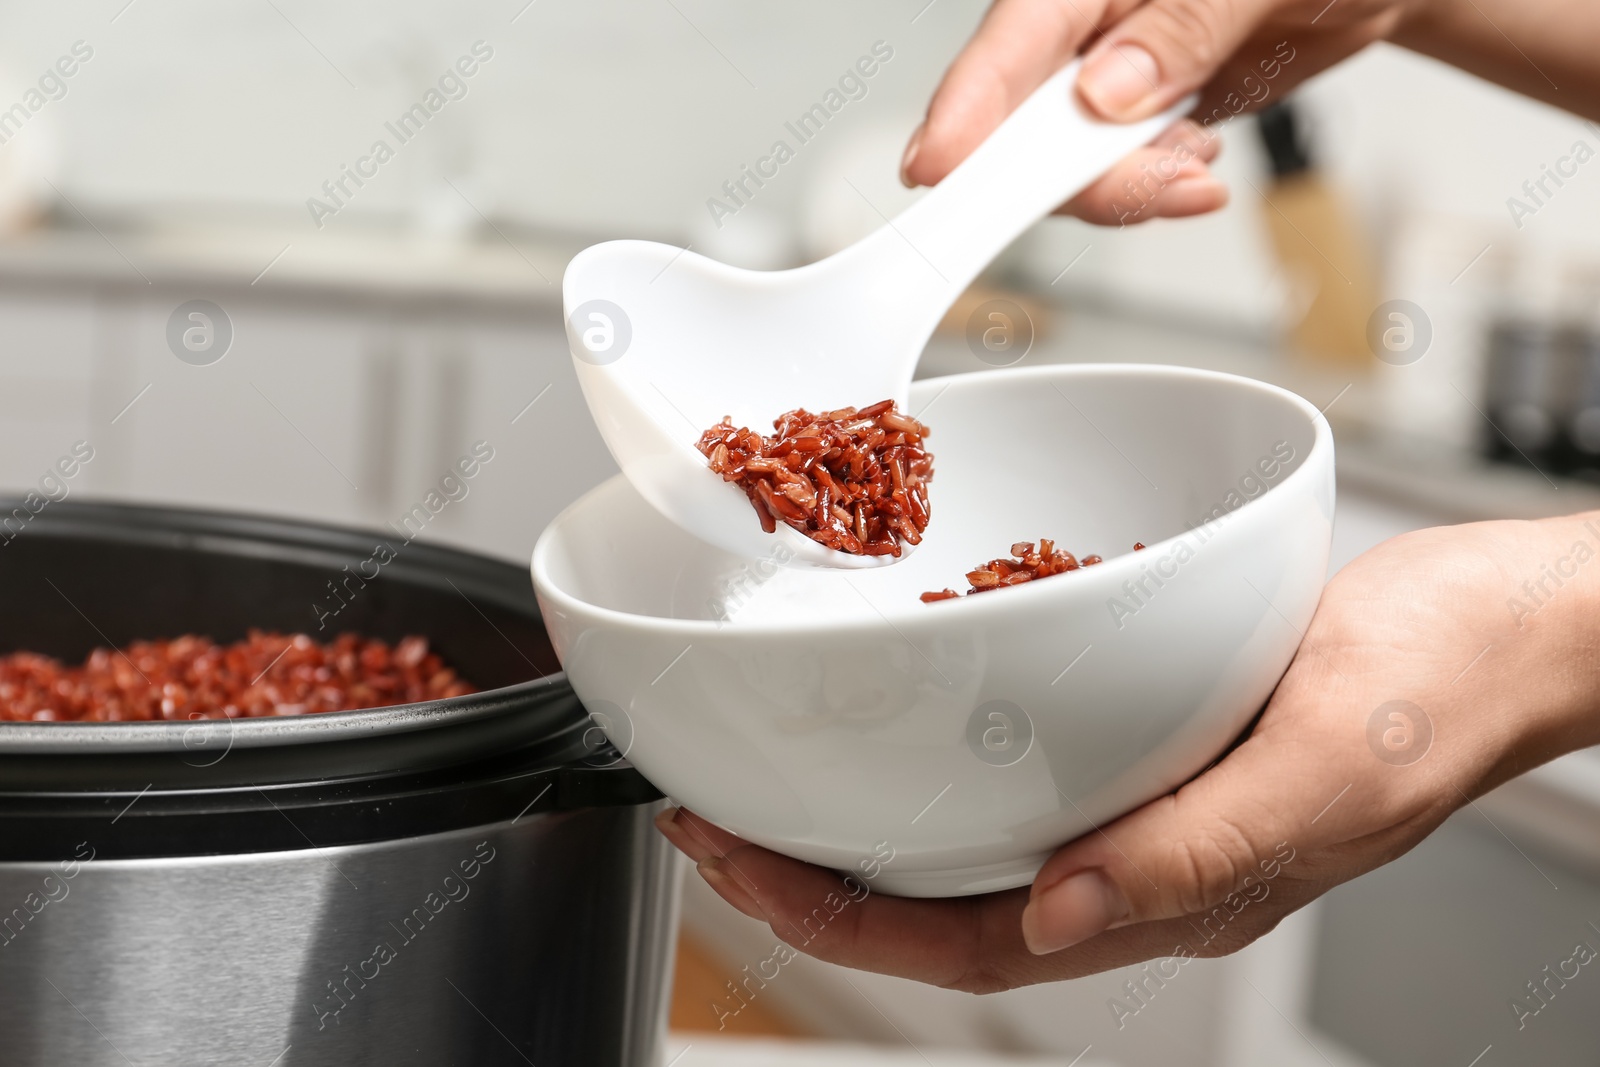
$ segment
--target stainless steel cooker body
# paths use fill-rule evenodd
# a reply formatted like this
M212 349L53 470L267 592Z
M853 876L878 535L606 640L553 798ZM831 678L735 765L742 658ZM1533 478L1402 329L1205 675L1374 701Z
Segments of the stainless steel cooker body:
M0 863L0 1061L9 1065L319 1067L391 1065L651 1064L658 1047L667 993L676 881L669 851L648 823L655 805L628 805L534 815L413 838L339 847L197 857L103 859L88 838L62 862Z

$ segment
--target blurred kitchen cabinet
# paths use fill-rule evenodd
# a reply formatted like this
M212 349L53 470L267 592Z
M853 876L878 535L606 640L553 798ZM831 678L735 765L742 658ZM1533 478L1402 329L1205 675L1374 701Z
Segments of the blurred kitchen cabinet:
M217 294L209 296L224 314L213 326L218 346L231 328L229 347L213 362L199 366L177 358L168 343L168 322L180 305L200 295L160 291L148 294L103 296L97 306L102 348L98 354L95 434L104 440L101 488L122 497L352 521L362 516L363 499L358 480L364 422L361 385L368 331L361 319L329 305Z
M16 492L36 488L41 477L75 442L88 437L94 338L93 302L88 294L12 287L0 291L0 490Z
M476 441L484 441L494 448L494 458L468 486L468 496L439 517L438 535L469 547L525 561L541 529L579 495L617 471L588 413L572 368L563 326L553 308L548 313L520 318L454 317L434 323L430 375L437 439L432 457L398 505L403 510L450 471L450 465Z
M1591 972L1600 947L1600 867L1595 828L1600 785L1600 755L1589 749L1568 755L1459 812L1405 858L1330 892L1322 903L1311 981L1311 1023L1377 1067L1456 1065L1473 1061L1560 1067L1594 1064L1600 1041L1600 983Z
M558 305L443 297L412 299L387 293L340 297L314 292L99 285L60 279L31 288L12 283L0 289L0 490L25 491L78 439L90 441L96 457L69 488L77 494L268 513L373 527L399 521L433 491L452 500L428 522L424 536L524 560L543 525L581 493L616 471L585 409L570 362ZM174 353L171 324L181 304L206 299L222 310L211 323L219 355ZM479 441L495 455L470 481L442 483Z

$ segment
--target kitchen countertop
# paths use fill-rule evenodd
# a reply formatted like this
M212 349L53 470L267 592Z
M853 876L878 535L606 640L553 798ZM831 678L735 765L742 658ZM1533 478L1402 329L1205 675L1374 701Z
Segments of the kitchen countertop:
M103 226L49 226L0 239L0 282L82 284L140 290L150 286L228 288L408 299L442 299L546 306L559 313L561 278L569 258L588 242L551 236L532 237L486 224L481 231L456 238L432 237L396 229L358 228L318 231L308 225L220 226L107 223Z

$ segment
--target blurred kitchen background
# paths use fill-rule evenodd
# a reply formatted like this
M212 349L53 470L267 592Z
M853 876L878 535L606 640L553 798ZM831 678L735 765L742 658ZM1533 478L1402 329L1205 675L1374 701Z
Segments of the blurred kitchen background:
M566 259L601 238L649 236L755 268L798 265L844 246L914 199L895 177L901 151L941 73L983 12L975 0L822 0L788 6L683 0L519 0L316 4L303 0L91 0L69 4L0 4L0 209L0 485L8 489L234 508L375 526L408 512L475 441L489 441L496 457L426 534L520 561L553 514L615 470L590 422L569 365L558 288ZM1102 230L1055 218L1027 233L953 312L925 353L924 375L1051 361L1160 361L1212 367L1281 382L1325 407L1338 436L1341 497L1333 567L1402 530L1449 522L1600 507L1600 129L1399 49L1378 45L1286 96L1270 77L1240 90L1273 108L1220 123L1231 206L1208 218ZM1340 889L1237 957L1188 965L1178 978L1135 999L1122 973L979 999L799 960L717 1033L735 976L771 955L774 938L689 881L674 1019L681 1065L803 1063L797 1045L725 1046L728 1036L876 1045L884 1063L979 1064L981 1053L1065 1066L1590 1064L1600 1038L1600 977L1544 985L1546 1007L1520 1029L1513 1005L1581 942L1600 941L1600 758L1581 752L1482 799L1403 861ZM787 128L877 46L879 62L821 131L801 145ZM735 200L727 190L781 138L795 156ZM49 469L82 440L94 458L63 483ZM816 1063L879 1062L819 1045Z

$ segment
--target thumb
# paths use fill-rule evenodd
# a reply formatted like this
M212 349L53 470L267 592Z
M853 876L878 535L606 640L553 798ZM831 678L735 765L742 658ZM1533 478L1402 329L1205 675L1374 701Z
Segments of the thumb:
M1149 117L1210 81L1220 67L1254 31L1270 0L1154 0L1118 23L1087 53L1079 80L1079 91L1086 101L1104 117L1117 121L1133 121Z
M1037 876L1021 923L1026 944L1037 955L1058 951L1115 927L1200 914L1224 905L1240 911L1245 899L1259 903L1273 890L1269 884L1297 854L1320 846L1329 826L1317 826L1319 811L1349 782L1349 774L1333 784L1338 770L1324 771L1284 758L1283 752L1252 738L1210 771L1173 794L1146 805L1103 830L1094 830L1053 855Z

